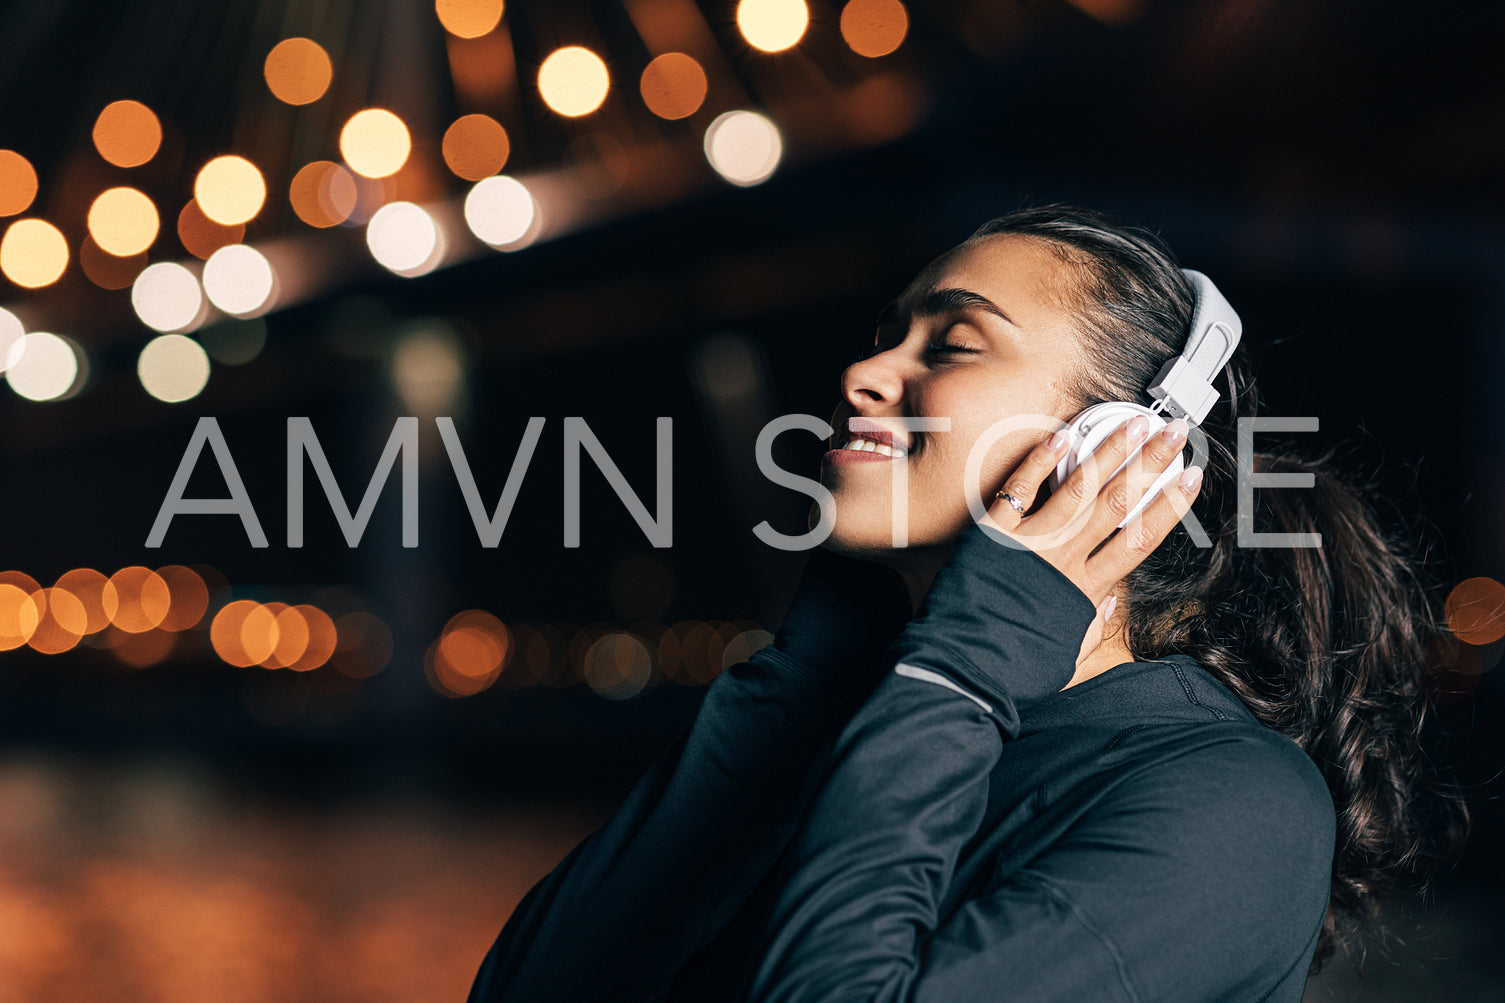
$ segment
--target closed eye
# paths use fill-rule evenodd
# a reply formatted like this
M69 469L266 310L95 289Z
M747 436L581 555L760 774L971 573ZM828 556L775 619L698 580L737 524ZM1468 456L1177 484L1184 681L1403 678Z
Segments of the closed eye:
M937 354L977 354L981 349L965 345L952 343L926 343L925 350L930 353Z

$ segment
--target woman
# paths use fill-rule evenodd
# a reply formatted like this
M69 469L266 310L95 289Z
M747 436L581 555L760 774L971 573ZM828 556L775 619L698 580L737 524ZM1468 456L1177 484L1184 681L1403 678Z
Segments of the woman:
M1162 243L1082 210L1052 205L999 218L928 267L882 317L872 352L847 368L822 481L831 492L830 537L812 556L775 642L715 681L691 729L664 753L609 821L563 860L519 905L482 966L471 1000L1300 1000L1309 968L1373 913L1376 891L1462 831L1463 809L1434 788L1417 740L1425 709L1418 673L1429 622L1424 591L1353 492L1320 468L1280 457L1256 456L1254 469L1315 474L1313 488L1256 491L1255 529L1322 534L1321 549L1238 546L1236 419L1253 413L1255 399L1244 353L1235 353L1204 420L1208 458L1167 481L1120 530L1193 431L1184 420L1125 423L1053 492L1048 479L1071 444L1049 431L1098 401L1136 401L1186 345L1196 292ZM979 487L993 502L980 526L968 506Z

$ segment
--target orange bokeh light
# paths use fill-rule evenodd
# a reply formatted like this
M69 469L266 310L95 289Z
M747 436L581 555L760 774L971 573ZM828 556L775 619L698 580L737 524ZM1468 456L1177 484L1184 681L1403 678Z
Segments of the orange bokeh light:
M40 590L33 596L41 614L35 630L27 643L35 650L43 654L57 654L70 650L76 646L86 631L88 616L83 603L68 590L54 587Z
M330 161L316 161L301 168L291 182L289 191L290 201L295 212L305 223L318 228L332 227L347 220L356 207L358 192L354 177L343 167Z
M173 632L191 629L199 624L207 611L209 597L208 588L202 576L191 568L179 565L170 565L158 569L158 574L167 585L170 597L167 613L158 626L161 630Z
M247 612L241 623L239 634L241 648L250 664L264 664L271 658L276 649L280 634L277 619L279 614L289 607L283 603L275 602L266 604L257 604Z
M289 661L287 668L300 672L312 670L325 664L335 651L338 640L338 633L334 621L325 611L314 606L301 604L293 607L301 616L306 630L306 642L300 655Z
M115 290L129 287L149 262L146 252L124 257L109 254L99 247L92 237L86 235L79 247L78 258L81 268L91 282L102 289Z
M160 226L160 220L155 206L145 194L136 189L128 187L115 187L102 192L92 203L87 216L87 224L90 235L103 251L121 257L129 257L146 251L156 239Z
M156 572L141 566L132 566L121 569L111 576L102 590L102 606L111 623L128 633L140 633L157 627L166 617L171 601L171 594L165 581Z
M0 582L0 651L12 650L26 644L31 638L40 622L42 610L35 597L37 589L34 585L29 588L11 581Z
M227 604L218 611L211 623L210 632L211 645L218 656L228 664L239 667L248 667L258 660L249 658L242 640L242 627L253 610L260 608L260 604L250 600L237 600Z
M843 37L854 52L865 57L877 58L891 53L899 48L907 34L909 23L907 11L900 0L850 0L843 9L840 18L840 27Z
M296 106L306 105L318 100L325 94L332 80L333 70L331 61L326 51L317 43L308 38L294 37L279 42L269 53L264 64L264 77L273 95L285 103Z
M132 100L120 100L107 105L100 113L93 129L93 141L101 156L110 163L119 167L134 167L148 162L157 152L162 142L162 130L157 116L145 104Z
M505 164L510 152L510 141L504 128L491 117L480 114L470 114L457 119L446 131L442 143L443 158L452 172L460 178L471 181L477 181L498 173Z
M286 668L303 656L308 645L310 634L307 621L300 608L279 603L269 604L269 608L275 605L275 640L272 652L259 664L268 668Z
M16 215L26 210L32 203L38 191L38 180L35 170L29 161L18 152L0 149L0 217Z
M37 218L27 218L12 223L0 240L0 272L17 285L32 289L44 287L54 282L64 273L69 257L67 244L61 232L52 224Z
M170 655L176 646L177 635L163 630L152 630L141 633L130 633L111 626L106 635L106 643L116 658L124 664L139 669L158 663Z
M1505 637L1505 584L1487 577L1468 578L1455 586L1445 602L1445 612L1449 629L1459 639L1473 645L1486 645Z
M85 612L86 623L81 633L92 634L101 631L111 622L103 604L103 595L108 579L99 571L88 568L78 568L65 573L56 580L55 587L67 591L79 600Z
M177 233L184 248L192 255L205 261L216 251L223 247L242 242L245 234L245 224L229 225L221 224L211 219L204 213L195 200L190 199L179 213L177 224Z
M499 23L504 10L504 0L435 0L435 10L439 20L446 30L458 37L467 39L480 37L492 31Z
M507 627L491 614L480 610L470 610L458 614L449 621L437 642L431 648L425 666L431 669L430 682L442 694L454 697L470 696L489 687L496 681L507 661L511 648L511 640Z
M668 120L683 119L700 109L707 95L708 83L706 75L698 61L685 53L672 52L662 54L651 61L641 75L640 90L645 104L655 115Z

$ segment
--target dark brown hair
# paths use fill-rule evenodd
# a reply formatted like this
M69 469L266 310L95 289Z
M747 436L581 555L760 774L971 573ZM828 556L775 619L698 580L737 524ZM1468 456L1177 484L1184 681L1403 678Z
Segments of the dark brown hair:
M1176 530L1127 579L1126 643L1137 659L1156 659L1175 652L1190 655L1237 695L1261 721L1289 736L1309 754L1327 781L1338 815L1329 909L1315 962L1378 930L1378 893L1401 878L1424 877L1456 852L1469 823L1463 800L1438 775L1421 742L1430 704L1423 688L1425 647L1438 633L1434 598L1401 536L1383 529L1365 495L1334 472L1330 457L1308 461L1289 452L1253 454L1252 471L1310 473L1315 479L1312 490L1255 491L1255 531L1322 534L1321 548L1249 547L1238 545L1236 432L1238 418L1254 416L1259 403L1247 350L1241 345L1220 380L1221 398L1199 428L1208 436L1204 483L1193 510L1213 542L1201 549L1187 532ZM1152 403L1144 391L1166 361L1179 354L1188 335L1195 295L1171 251L1156 235L1074 206L1050 205L1019 211L984 224L971 239L1012 233L1041 241L1070 267L1073 280L1061 292L1098 364L1073 387L1081 407L1109 399Z

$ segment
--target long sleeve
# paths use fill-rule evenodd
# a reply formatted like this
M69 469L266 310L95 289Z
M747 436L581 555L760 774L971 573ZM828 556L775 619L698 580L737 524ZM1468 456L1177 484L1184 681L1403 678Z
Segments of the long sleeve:
M689 956L727 924L778 856L806 807L816 773L810 767L825 752L856 705L871 691L878 654L902 624L908 609L900 584L881 569L819 551L810 559L798 593L774 644L724 671L710 687L691 728L657 759L612 817L531 890L511 916L485 960L471 992L472 1002L647 1000L661 997Z
M1256 725L1213 720L1140 731L1147 753L1124 746L1125 774L1069 826L1043 840L1019 868L948 898L960 856L981 840L995 764L1018 734L1021 710L1066 685L1093 607L1084 595L1038 557L998 546L975 532L962 538L921 612L889 650L893 668L839 737L827 772L780 865L782 891L766 926L766 946L749 993L757 1003L995 1000L1298 1000L1326 900L1333 809L1318 775L1296 746Z

